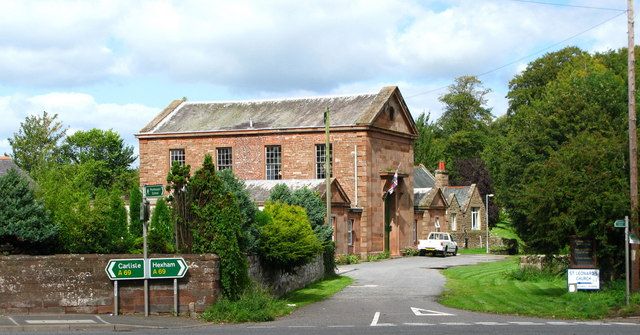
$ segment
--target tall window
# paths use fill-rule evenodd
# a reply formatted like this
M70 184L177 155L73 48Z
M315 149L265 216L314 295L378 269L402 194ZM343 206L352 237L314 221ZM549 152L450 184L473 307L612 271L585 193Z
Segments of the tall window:
M282 179L281 170L281 146L266 146L266 180L277 180Z
M224 148L217 148L217 166L218 170L232 169L232 148L228 147Z
M322 179L326 178L325 170L326 154L326 144L316 144L316 179ZM332 166L333 148L331 143L329 147L330 149L330 162L329 160L330 168L330 176L332 176Z
M436 232L440 232L440 228L441 228L440 222L438 217L436 217L435 222L435 230Z
M457 229L457 220L456 213L451 213L451 229L452 231L456 231Z
M414 220L413 226L412 229L413 242L416 243L418 242L418 235L417 230L418 220Z
M349 246L353 246L353 231L354 219L349 219L347 222L347 229L348 237L347 235L348 240L348 244Z
M185 150L183 149L170 149L170 165L174 165L173 164L174 161L178 161L181 165L185 165Z
M472 210L471 215L472 215L471 219L472 219L471 225L471 229L474 230L480 230L479 212L479 208L477 207L473 207Z

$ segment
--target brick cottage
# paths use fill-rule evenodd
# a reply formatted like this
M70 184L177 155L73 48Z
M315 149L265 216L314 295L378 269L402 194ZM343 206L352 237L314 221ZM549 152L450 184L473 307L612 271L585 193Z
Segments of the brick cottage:
M325 178L324 163L326 155L323 113L329 108L330 120L332 212L332 217L338 254L355 254L363 256L388 250L394 255L399 255L402 248L413 246L414 209L413 198L413 142L418 134L415 124L398 87L384 87L378 93L357 95L258 101L224 102L194 102L178 100L172 102L136 135L140 148L140 185L163 185L173 161L191 165L193 169L200 167L206 153L212 155L218 169L230 169L256 191L264 193L277 183L305 186L322 190ZM397 170L398 184L393 193L385 197ZM390 222L389 245L385 245L385 219Z

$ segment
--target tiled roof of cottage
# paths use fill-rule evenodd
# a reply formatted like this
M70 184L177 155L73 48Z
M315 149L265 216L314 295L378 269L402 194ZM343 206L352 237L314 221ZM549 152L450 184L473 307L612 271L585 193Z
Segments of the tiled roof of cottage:
M9 157L8 156L0 155L0 176L1 176L5 175L8 171L12 169L16 170L19 174L28 179L30 183L34 183L31 177L23 170L15 164L13 160Z
M420 165L414 167L414 188L435 188L435 177L428 171L424 165L420 164Z
M422 200L427 197L432 190L434 189L432 188L414 188L414 206L419 206Z
M179 100L173 102L151 122L139 132L147 134L249 130L282 129L293 128L319 128L324 127L324 111L329 108L331 126L343 126L368 125L372 123L390 97L398 90L395 86L383 87L378 93L344 96L301 98L278 100L222 102L194 102Z
M455 196L458 201L460 206L463 211L465 210L471 197L473 185L471 186L448 186L443 188L443 192L448 200L451 196Z

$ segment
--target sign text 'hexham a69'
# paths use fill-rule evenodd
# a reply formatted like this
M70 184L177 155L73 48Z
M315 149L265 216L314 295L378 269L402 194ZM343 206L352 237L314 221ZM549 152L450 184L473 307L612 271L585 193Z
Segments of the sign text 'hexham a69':
M183 278L188 270L188 266L183 258L151 258L145 263L144 259L110 259L105 270L111 280L124 280L149 279Z

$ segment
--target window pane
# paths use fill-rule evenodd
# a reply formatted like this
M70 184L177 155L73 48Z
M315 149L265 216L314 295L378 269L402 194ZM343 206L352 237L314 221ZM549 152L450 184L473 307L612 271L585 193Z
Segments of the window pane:
M217 166L218 170L231 169L232 169L232 148L217 148Z
M316 144L316 179L322 179L326 178L325 170L326 154L326 144ZM331 175L332 177L332 163L333 151L332 144L330 144L330 162L329 160Z
M266 180L277 180L282 179L281 170L281 146L266 146Z
M170 149L170 165L174 165L173 164L174 161L178 161L181 165L185 165L185 150L183 149Z

